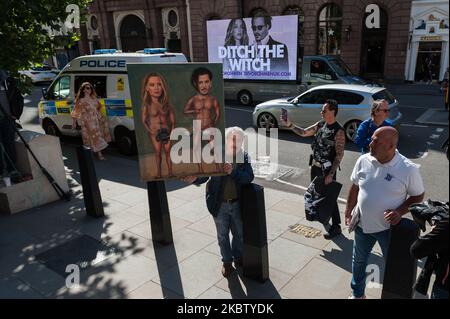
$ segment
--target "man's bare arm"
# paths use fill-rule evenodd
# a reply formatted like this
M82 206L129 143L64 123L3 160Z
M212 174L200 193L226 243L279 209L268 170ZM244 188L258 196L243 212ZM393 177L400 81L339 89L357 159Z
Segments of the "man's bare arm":
M352 210L356 205L359 192L359 186L354 184L352 184L351 188L350 188L347 200L347 203L345 212L345 216L346 218L350 218Z
M183 111L185 115L186 114L195 114L196 112L194 108L194 97L191 97L186 104Z
M317 123L309 127L304 129L293 124L292 125L291 130L298 135L302 137L305 137L312 136L317 132L318 128L318 123L320 122L317 122Z
M213 104L214 109L215 111L216 117L214 123L214 125L215 127L219 119L221 114L220 113L220 106L216 98L212 98L214 99Z
M343 130L339 130L336 135L335 145L336 155L336 156L332 164L331 170L330 171L328 175L333 176L336 172L339 167L340 163L342 160L344 155L345 145L345 134Z
M386 210L384 214L384 219L392 225L397 225L400 221L401 223L402 216L408 213L410 205L422 202L424 197L424 193L421 194L416 196L411 196L397 208L393 210Z
M413 204L420 203L423 201L425 192L421 194L416 196L411 196L401 205L396 209L401 215L404 215L409 212L409 207Z

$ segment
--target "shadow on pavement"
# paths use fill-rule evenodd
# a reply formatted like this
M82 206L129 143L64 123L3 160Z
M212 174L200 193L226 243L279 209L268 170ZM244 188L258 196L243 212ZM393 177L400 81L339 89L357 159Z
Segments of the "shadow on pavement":
M263 283L244 277L242 272L242 268L239 268L227 277L228 283L228 287L231 295L233 299L282 299L278 292L276 288L270 279Z

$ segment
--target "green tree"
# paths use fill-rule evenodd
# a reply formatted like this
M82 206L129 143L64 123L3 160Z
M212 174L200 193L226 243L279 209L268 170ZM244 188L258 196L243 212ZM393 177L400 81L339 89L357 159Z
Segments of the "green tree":
M17 76L19 70L26 69L35 64L40 64L47 58L53 54L56 47L69 46L78 41L78 36L77 29L68 30L66 35L55 36L62 28L69 14L65 11L68 5L73 4L79 6L80 16L80 24L88 4L92 0L0 0L0 68L9 71L13 76ZM49 32L50 29L55 32Z

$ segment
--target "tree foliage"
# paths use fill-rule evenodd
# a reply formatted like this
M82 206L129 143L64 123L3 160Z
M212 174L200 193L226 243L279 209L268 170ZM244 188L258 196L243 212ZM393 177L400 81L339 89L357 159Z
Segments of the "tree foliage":
M55 48L59 47L70 46L77 40L77 30L75 29L63 36L56 36L48 31L48 27L56 32L60 32L69 13L66 12L66 7L70 4L79 5L81 21L88 4L92 0L0 0L0 68L9 71L12 75L16 75L19 70L26 69L35 64L41 64L43 61L54 53Z

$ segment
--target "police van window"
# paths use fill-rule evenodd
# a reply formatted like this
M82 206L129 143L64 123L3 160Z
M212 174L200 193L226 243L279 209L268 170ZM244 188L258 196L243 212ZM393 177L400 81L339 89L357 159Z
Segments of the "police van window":
M48 95L50 99L63 99L67 98L70 94L70 76L65 76L58 79L49 91Z
M107 82L107 77L105 76L89 76L82 75L78 76L75 76L75 92L78 92L79 89L82 84L82 83L87 82L91 83L91 84L95 89L98 98L106 98L107 96L107 90L106 86Z
M310 66L310 71L311 77L315 77L328 80L332 80L334 76L333 77L334 73L327 63L321 60L312 60Z

